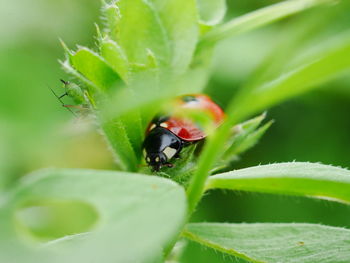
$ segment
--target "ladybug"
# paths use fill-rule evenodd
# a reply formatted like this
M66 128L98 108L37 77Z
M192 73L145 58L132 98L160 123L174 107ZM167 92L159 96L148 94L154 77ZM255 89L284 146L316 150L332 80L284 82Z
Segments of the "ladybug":
M158 171L162 167L172 167L173 165L169 161L175 158L179 158L181 150L185 147L194 143L201 141L207 136L201 127L189 118L181 117L170 113L170 116L166 115L155 117L148 126L145 139L143 145L145 159L147 163L154 171ZM176 99L174 112L190 109L199 110L207 113L211 118L215 126L219 126L223 120L225 115L222 109L206 95L202 94L195 94L182 96Z

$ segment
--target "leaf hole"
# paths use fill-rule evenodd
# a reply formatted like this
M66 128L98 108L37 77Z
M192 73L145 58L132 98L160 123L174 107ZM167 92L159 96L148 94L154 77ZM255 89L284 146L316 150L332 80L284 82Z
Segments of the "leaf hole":
M85 202L72 200L68 201L54 200L41 200L37 201L32 201L23 205L16 210L14 218L17 231L20 234L25 238L29 238L41 242L45 242L57 239L66 236L87 232L92 230L98 220L98 214L93 206Z

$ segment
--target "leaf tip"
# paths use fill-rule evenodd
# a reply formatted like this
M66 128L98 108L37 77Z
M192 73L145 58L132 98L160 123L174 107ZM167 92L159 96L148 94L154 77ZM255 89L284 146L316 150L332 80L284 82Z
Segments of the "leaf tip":
M67 57L71 57L69 56L73 55L73 53L68 47L64 41L60 38L59 37L59 41L66 54Z

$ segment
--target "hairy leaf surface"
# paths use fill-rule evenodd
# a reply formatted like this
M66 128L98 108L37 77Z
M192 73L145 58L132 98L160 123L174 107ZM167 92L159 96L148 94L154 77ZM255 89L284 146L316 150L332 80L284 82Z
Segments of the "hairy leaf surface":
M220 188L226 189L268 193L306 196L316 198L327 199L344 203L350 204L350 171L346 169L315 163L291 162L293 163L281 163L257 166L233 171L209 177L206 187L207 189Z
M246 224L202 223L194 223L188 225L184 233L184 236L198 243L247 260L250 262L263 263L313 263L317 262L328 263L345 263L350 261L350 230L341 228L309 224L274 224L270 223Z
M71 170L51 169L37 172L29 176L1 203L0 218L0 262L7 262L92 262L153 262L161 257L162 249L178 233L185 216L186 204L184 190L172 181L157 177L121 172L89 170ZM19 227L13 219L14 214L18 208L41 201L39 200L76 201L83 202L92 206L98 215L98 220L89 233L64 238L56 242L51 242L48 246L28 245L26 236L23 227Z

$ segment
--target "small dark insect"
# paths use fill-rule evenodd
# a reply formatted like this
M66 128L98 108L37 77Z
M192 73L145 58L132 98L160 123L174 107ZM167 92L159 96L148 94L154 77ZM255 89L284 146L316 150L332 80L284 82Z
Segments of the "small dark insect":
M160 168L173 166L169 161L175 158L180 158L180 153L183 148L191 144L196 143L204 139L206 136L205 132L195 123L192 120L175 116L157 116L149 125L146 132L146 137L143 144L144 152L144 156L147 163L154 171L159 171ZM195 94L183 96L177 99L175 107L179 107L181 109L193 109L207 112L211 115L214 125L218 126L223 120L225 116L223 110L206 95L202 94Z

